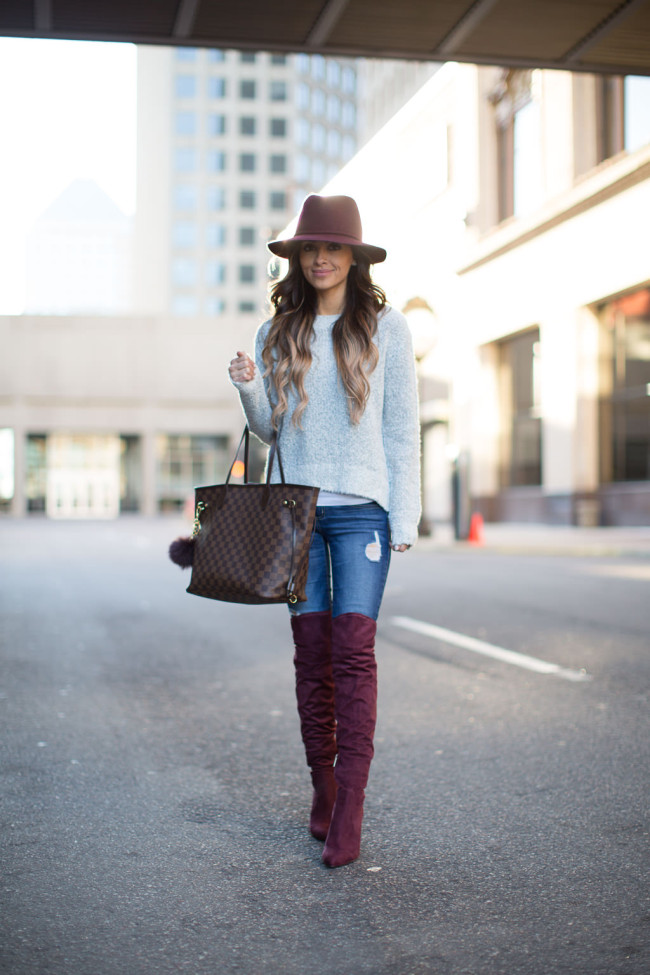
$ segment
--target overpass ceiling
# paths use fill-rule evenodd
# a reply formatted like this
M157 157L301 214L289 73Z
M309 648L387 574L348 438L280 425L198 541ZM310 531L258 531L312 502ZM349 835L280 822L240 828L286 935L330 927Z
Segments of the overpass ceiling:
M542 67L616 74L650 74L650 0L440 0L218 0L0 0L0 35L9 36L92 40L313 53L334 56L384 57L439 61L449 60L510 66Z

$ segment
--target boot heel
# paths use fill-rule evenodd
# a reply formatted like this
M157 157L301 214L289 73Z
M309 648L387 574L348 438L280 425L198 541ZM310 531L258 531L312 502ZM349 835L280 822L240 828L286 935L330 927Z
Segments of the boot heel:
M313 795L310 819L310 831L312 836L318 840L323 841L327 838L337 793L337 787L333 768L312 770L311 776L314 790Z
M339 786L330 826L322 856L323 863L330 868L336 868L352 862L360 856L361 831L363 816L364 790L353 788L349 789Z

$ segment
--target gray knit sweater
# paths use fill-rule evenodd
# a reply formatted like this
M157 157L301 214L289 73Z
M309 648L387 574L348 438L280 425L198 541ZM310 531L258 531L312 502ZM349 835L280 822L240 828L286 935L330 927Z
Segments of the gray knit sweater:
M416 541L420 510L419 431L416 380L410 332L403 315L388 307L380 316L375 340L379 351L379 362L369 378L371 394L359 424L353 424L350 419L343 385L338 374L331 335L337 316L316 316L311 350L313 362L305 380L308 403L301 420L302 429L292 424L291 417L298 400L293 390L288 394L289 409L278 435L286 482L315 485L326 491L362 496L375 501L389 513L392 544L412 544ZM250 429L267 445L272 435L271 407L261 354L271 322L267 321L258 328L255 345L256 372L253 381L235 383ZM273 481L281 479L274 464Z

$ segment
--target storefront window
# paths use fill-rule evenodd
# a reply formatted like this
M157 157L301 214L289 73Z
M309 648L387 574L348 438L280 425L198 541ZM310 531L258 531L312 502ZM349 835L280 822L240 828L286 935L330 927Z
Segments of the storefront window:
M601 483L650 480L650 288L644 288L603 305L600 311L601 328L600 409L600 473Z
M159 511L172 511L182 507L193 494L194 487L223 482L227 474L228 454L228 437L222 436L160 435L157 440L157 494Z
M32 512L44 512L46 508L47 484L47 441L45 435L37 434L27 436L26 471L26 489L27 511Z
M499 343L499 363L502 419L501 472L501 487L533 486L542 484L541 420L539 414L540 329L536 328L508 338Z

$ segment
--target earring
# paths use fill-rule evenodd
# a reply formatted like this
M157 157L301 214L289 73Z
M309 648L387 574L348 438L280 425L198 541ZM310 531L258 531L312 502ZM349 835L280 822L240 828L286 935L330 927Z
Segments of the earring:
M351 266L357 266L357 262L355 261L353 261Z

